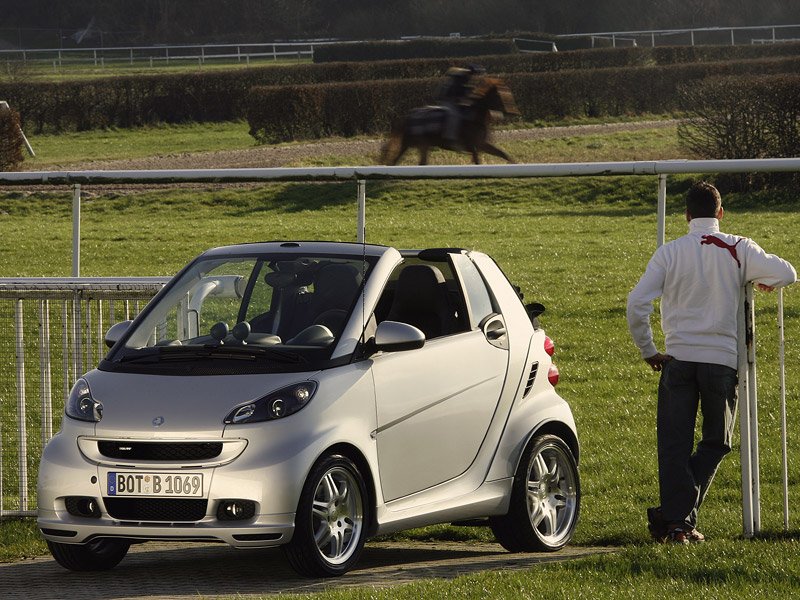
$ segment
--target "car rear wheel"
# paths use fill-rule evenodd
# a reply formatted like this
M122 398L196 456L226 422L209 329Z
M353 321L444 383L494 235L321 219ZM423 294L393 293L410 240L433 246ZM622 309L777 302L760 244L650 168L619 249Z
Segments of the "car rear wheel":
M355 565L359 558L365 541L369 511L364 480L357 466L349 458L339 455L331 455L321 459L312 469L304 486L297 511L294 535L284 549L290 564L300 574L312 577L326 577L342 575Z
M100 539L84 544L69 544L47 541L49 549L54 558L62 567L74 571L99 571L112 569L124 558L128 551L130 543L126 541L113 539Z
M533 439L528 445L519 464L513 485L509 513L501 517L493 517L490 521L491 527L498 541L503 547L512 552L539 551L556 551L565 546L571 539L577 524L580 505L580 485L577 464L569 447L558 437L551 435L541 435Z

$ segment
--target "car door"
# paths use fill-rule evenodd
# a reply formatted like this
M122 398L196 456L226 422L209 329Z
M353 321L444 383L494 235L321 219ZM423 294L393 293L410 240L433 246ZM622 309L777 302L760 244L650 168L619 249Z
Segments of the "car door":
M372 368L376 393L377 430L376 435L380 476L385 502L429 488L458 476L467 470L477 455L495 411L504 384L508 361L507 344L503 343L506 334L502 316L494 312L489 294L477 270L466 255L457 255L456 262L466 261L459 269L451 259L447 276L453 278L465 270L478 276L472 281L479 284L472 294L464 294L463 277L450 282L460 304L459 310L468 312L467 318L462 320L462 330L426 341L421 349L380 353L374 356ZM482 300L470 299L473 294ZM491 313L481 317L481 311Z

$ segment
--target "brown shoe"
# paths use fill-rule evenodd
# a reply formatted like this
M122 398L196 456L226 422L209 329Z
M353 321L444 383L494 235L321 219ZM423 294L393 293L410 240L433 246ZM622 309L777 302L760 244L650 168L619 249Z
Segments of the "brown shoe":
M705 536L695 528L692 528L690 531L686 532L686 537L690 543L700 543L705 541Z
M687 545L690 543L689 538L689 532L684 529L684 528L676 526L671 526L668 531L663 543L670 544Z

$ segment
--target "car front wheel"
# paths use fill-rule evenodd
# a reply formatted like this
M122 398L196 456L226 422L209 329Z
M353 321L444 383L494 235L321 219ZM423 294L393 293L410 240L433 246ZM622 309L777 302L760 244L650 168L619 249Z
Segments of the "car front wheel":
M300 574L312 577L328 577L343 575L358 561L365 541L369 510L365 482L357 466L349 458L339 455L330 455L320 460L312 469L303 489L297 511L294 535L284 549L290 564Z
M124 558L128 551L130 543L126 541L113 539L100 539L84 544L69 544L47 541L48 548L55 559L62 567L74 571L99 571L112 569Z
M512 552L539 551L556 551L565 546L571 539L577 524L580 505L580 485L577 464L569 447L558 437L551 435L541 435L533 439L528 445L520 461L514 481L508 515L490 519L491 527L498 541L503 547Z

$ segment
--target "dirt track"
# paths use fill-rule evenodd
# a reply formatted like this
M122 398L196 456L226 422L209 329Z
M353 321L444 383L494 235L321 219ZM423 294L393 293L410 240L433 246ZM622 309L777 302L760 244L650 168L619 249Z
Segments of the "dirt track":
M238 550L219 544L151 543L133 546L128 556L114 570L97 573L80 573L65 571L50 557L0 565L0 589L3 600L53 600L66 598L99 599L174 600L202 597L210 599L222 596L241 598L287 593L306 593L357 587L382 588L428 579L450 579L466 574L490 570L518 570L532 568L538 564L580 558L594 554L612 552L613 548L568 547L557 553L509 554L496 544L442 542L438 543L398 542L382 542L368 543L357 568L339 579L307 579L298 577L291 569L279 549L261 550Z
M174 169L245 168L291 167L311 158L360 156L373 156L376 162L383 139L342 139L334 141L314 142L261 146L240 150L178 154L156 155L142 159L97 161L49 167L48 170L129 170ZM639 122L507 130L494 132L493 136L500 144L504 140L526 140L555 138L669 127L676 125L674 120L660 120Z

